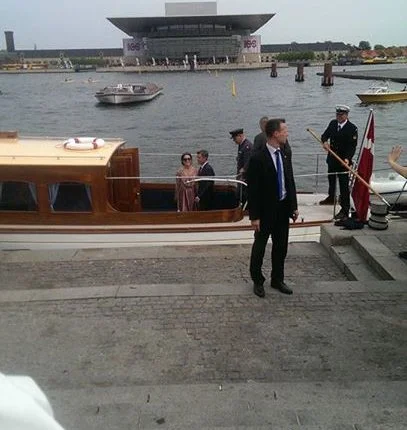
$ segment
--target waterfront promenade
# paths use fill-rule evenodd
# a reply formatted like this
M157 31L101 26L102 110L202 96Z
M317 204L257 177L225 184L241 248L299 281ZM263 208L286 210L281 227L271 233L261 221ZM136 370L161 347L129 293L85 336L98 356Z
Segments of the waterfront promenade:
M399 221L383 233L366 229L348 233L330 225L323 227L323 243L294 243L290 245L287 263L287 280L294 288L294 296L285 296L267 287L265 300L254 296L248 273L249 245L192 246L46 251L2 251L0 267L0 359L2 373L31 375L42 388L52 403L57 419L66 430L121 429L172 429L375 430L404 429L407 409L406 328L405 318L407 263L397 257L397 252L407 247L407 224ZM373 280L361 269L359 280L350 281L350 271L357 262L344 248L354 235L367 248L377 241L373 254L398 279L392 280ZM346 269L332 262L330 247L335 242L349 264ZM267 257L265 272L270 268Z

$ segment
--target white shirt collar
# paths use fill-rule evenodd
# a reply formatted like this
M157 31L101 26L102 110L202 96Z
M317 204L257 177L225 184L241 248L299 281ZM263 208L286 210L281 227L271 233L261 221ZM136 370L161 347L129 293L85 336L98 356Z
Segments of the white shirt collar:
M271 154L273 154L278 150L280 150L280 148L276 148L273 146L267 143L266 142L266 146Z
M338 121L338 127L340 127L342 129L346 124L348 120L343 121L345 122L339 123Z

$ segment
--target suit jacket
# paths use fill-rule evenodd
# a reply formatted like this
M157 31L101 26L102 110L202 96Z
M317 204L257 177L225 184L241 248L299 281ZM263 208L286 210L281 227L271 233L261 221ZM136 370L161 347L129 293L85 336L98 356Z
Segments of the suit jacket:
M261 150L261 148L265 145L267 141L267 137L265 132L261 132L255 136L253 143L253 147L252 150L255 151Z
M273 161L269 151L266 146L260 150L253 153L249 161L247 173L249 212L249 216L252 221L257 219L264 220L272 218L278 203L278 185L277 172ZM290 213L298 209L296 191L291 158L291 155L283 152L282 157L284 172L285 185Z
M338 120L332 120L321 137L321 141L326 142L329 138L331 149L341 158L351 161L356 149L358 137L358 130L356 126L348 120L344 126L338 131ZM328 163L339 163L332 155L328 153L327 160Z
M198 191L197 195L200 199L199 205L201 209L205 210L211 207L213 202L214 185L214 181L198 181ZM206 163L198 172L198 176L202 177L203 176L215 176L214 170L210 164Z
M265 133L266 132L262 132L255 136L252 151L257 151L262 149L266 145L267 141L267 137ZM285 144L281 147L282 152L286 154L291 156L292 151L289 143L287 139Z

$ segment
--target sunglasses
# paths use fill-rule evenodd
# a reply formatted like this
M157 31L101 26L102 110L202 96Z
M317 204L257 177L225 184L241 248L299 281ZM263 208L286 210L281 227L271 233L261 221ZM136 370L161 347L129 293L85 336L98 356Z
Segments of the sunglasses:
M185 157L187 158L183 158L182 161L189 161L192 159L189 157Z

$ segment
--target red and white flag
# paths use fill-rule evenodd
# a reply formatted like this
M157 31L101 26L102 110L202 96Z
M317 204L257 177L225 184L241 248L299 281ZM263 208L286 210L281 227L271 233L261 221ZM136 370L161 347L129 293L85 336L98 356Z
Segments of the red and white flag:
M368 183L370 183L370 179L373 171L374 151L374 115L372 110L369 116L362 150L357 169L358 174ZM356 215L358 220L364 222L367 220L367 216L369 205L369 189L361 182L356 177L352 192L352 197L355 205Z

